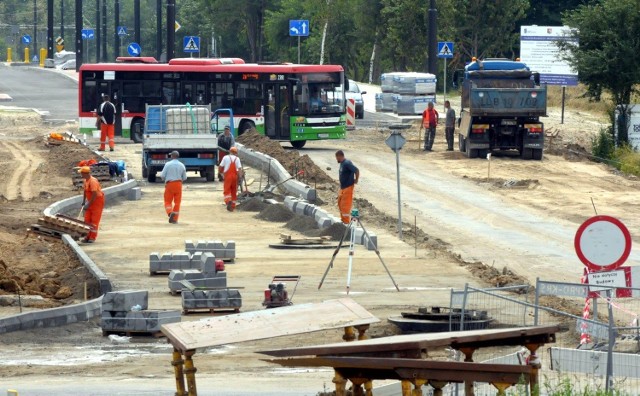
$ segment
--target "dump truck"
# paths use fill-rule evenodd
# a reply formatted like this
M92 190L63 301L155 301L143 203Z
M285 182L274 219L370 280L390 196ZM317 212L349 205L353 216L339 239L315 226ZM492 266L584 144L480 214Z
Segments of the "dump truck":
M469 158L484 157L493 151L517 150L523 159L541 160L543 156L544 140L544 126L539 117L547 116L547 87L540 85L539 74L531 71L523 62L504 59L487 59L483 60L475 60L467 65L464 70L459 70L454 73L454 82L462 85L461 111L459 121L459 150Z
M164 164L170 161L169 154L175 150L179 152L180 156L179 160L184 164L188 172L197 172L209 182L214 181L218 147L216 131L212 130L211 111L210 106L182 105L146 105L143 141L142 162L143 177L152 183L156 181L157 173L162 171Z

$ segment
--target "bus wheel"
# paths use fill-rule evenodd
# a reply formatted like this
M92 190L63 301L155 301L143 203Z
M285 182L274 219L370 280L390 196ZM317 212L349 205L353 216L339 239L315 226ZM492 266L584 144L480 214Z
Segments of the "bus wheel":
M131 133L131 139L136 143L142 143L143 141L143 134L144 124L143 120L139 119L137 119L132 122L130 129Z
M244 121L239 125L238 132L238 136L239 136L251 130L251 129L255 129L255 124L251 121Z
M293 148L298 149L302 149L305 145L307 141L305 140L300 140L298 141L291 141L291 144Z

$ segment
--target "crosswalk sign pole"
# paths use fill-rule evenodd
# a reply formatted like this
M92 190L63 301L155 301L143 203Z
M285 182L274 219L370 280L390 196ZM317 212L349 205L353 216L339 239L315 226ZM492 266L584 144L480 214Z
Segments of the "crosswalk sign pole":
M443 83L444 91L444 98L443 105L444 107L444 102L446 102L447 98L447 58L443 58L444 62L444 85ZM446 109L445 107L445 111L446 113Z

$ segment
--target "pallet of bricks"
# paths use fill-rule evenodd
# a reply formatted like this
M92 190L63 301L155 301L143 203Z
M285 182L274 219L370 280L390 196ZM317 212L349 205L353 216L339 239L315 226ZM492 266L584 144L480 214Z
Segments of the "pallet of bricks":
M27 234L50 239L60 239L63 234L69 234L73 239L78 240L86 237L90 230L90 225L80 220L59 214L55 216L46 216L39 218L37 224L32 224L30 228L26 231L29 233Z
M143 291L124 291L110 292L105 294L102 299L101 326L103 335L116 334L125 334L129 336L137 335L158 337L162 336L161 329L162 324L181 322L181 313L177 310L148 310L148 291Z
M426 109L429 102L435 103L436 99L436 87L437 79L435 75L428 73L404 72L392 72L381 74L381 85L382 93L376 94L376 111L385 111L392 112L402 115L419 115Z
M109 169L109 164L105 163L99 163L90 166L91 170L91 175L100 181L108 181L112 179ZM72 171L72 179L74 187L82 187L84 180L79 172L80 167L74 167Z

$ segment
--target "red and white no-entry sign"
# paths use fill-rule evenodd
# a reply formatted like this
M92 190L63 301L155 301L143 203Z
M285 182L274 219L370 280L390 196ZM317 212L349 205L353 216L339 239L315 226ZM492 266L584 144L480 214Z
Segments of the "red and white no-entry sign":
M580 260L592 272L609 271L619 268L627 259L630 255L632 243L631 236L626 226L619 220L613 217L604 215L599 215L591 218L586 221L579 227L574 240L574 244L576 252Z

